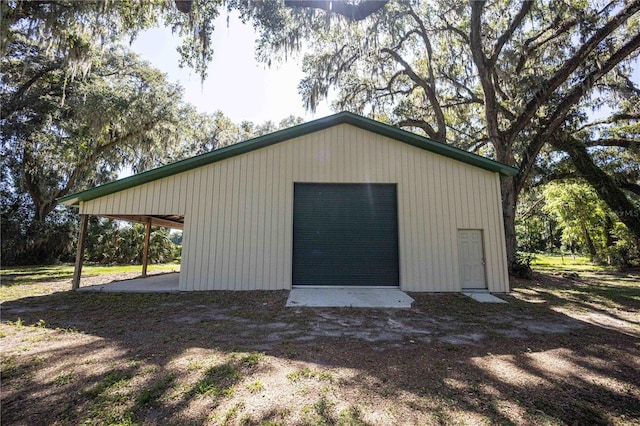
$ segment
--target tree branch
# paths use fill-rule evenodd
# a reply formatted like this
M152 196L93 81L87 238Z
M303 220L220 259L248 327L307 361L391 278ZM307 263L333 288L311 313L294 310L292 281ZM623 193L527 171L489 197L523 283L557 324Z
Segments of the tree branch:
M518 118L512 124L506 132L509 136L514 136L524 129L530 122L540 107L544 104L560 85L564 83L586 58L598 45L602 41L615 30L623 24L640 9L640 1L635 1L630 3L613 18L602 27L585 43L580 48L573 57L566 61L564 66L557 70L553 76L542 84L540 89L533 95Z
M552 173L544 175L542 179L528 186L531 188L533 188L545 185L553 181L560 180L576 179L577 177L576 172L555 172L557 173Z
M484 96L485 114L485 119L487 123L487 131L489 136L495 144L501 147L505 144L498 123L498 111L495 87L491 78L492 65L485 55L482 44L482 12L486 1L471 1L471 9L470 35L469 37L473 60L477 69Z
M604 146L611 146L627 148L636 147L640 147L640 141L638 140L623 138L602 138L604 139L599 139L585 142L585 146L589 147Z
M610 117L606 119L600 120L585 124L577 129L576 128L576 132L584 130L590 127L593 127L602 124L607 124L614 123L619 121L634 120L640 120L640 114L632 113L620 113L618 114L614 114Z
M640 196L640 185L637 184L632 182L628 182L624 181L626 182L620 182L620 185L622 188L631 192L638 196Z
M406 61L395 51L388 48L384 48L379 52L388 54L404 67L404 73L413 81L423 89L434 111L438 128L434 133L429 134L432 139L444 142L446 135L446 129L445 125L444 114L442 110L433 85L429 83L418 75L412 68L410 64Z
M559 20L557 17L552 24L536 35L529 38L523 44L525 51L521 55L515 70L516 74L519 74L524 66L528 57L539 48L545 44L557 38L566 32L578 22L574 19L565 22L562 26L558 27ZM534 45L530 46L530 44L542 36L548 31L554 28L558 28L555 32L545 39Z
M521 172L519 176L527 176L540 150L551 136L557 131L564 122L567 114L579 100L592 88L596 81L605 75L619 63L640 47L640 33L638 33L628 42L617 51L600 67L589 74L568 93L546 121L541 131L536 135L525 151L521 162L519 166ZM521 189L524 181L519 179L517 185L517 190Z
M430 124L423 120L411 119L405 119L395 124L399 127L416 127L420 128L425 131L430 138L437 134L437 132Z
M568 153L579 174L591 185L601 198L617 215L620 221L623 222L634 235L637 241L640 242L640 216L629 214L627 212L637 212L636 208L629 200L617 184L613 178L603 171L596 165L583 144L571 136L567 135L562 135L552 139L551 142L555 147Z
M488 65L492 68L496 63L498 58L505 44L513 35L515 31L520 25L525 17L529 12L534 2L531 0L526 0L522 2L521 7L507 29L500 36L494 46L492 53L488 59Z

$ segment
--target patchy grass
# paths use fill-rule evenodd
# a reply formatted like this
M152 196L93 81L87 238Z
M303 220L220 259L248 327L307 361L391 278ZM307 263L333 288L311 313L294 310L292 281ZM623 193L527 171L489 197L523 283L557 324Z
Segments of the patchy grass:
M303 369L288 373L286 376L290 381L294 383L306 379L316 379L331 382L333 381L333 375L329 372L322 372L306 367Z
M533 281L512 280L512 294L502 296L509 304L481 304L458 294L411 294L417 301L407 310L284 308L287 292L210 292L179 294L116 294L56 292L42 296L38 289L54 282L46 280L12 285L25 296L3 302L0 328L2 388L0 406L3 424L33 424L43 421L53 424L231 424L254 425L547 424L640 425L640 288L640 271L613 272L584 267L577 276L563 276L560 271L538 269Z
M203 378L199 380L191 390L186 394L190 396L197 395L203 396L210 395L218 397L231 395L234 389L234 385L238 382L241 377L241 375L237 368L229 363L222 364L212 367L206 371Z

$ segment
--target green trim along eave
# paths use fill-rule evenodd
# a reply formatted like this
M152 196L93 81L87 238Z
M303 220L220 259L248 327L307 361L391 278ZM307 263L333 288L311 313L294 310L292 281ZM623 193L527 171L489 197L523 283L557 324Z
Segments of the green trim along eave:
M499 173L506 176L513 176L518 173L518 169L437 141L370 119L348 112L341 112L333 115L315 120L245 141L203 154L189 158L83 191L62 197L57 201L66 205L77 206L81 202L87 201L190 170L246 153L288 140L341 124L349 124L362 129L406 143L415 147L478 167L490 171Z

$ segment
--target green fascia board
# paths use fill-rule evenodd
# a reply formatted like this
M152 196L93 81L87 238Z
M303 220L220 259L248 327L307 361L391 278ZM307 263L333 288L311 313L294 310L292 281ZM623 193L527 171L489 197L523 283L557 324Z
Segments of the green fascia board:
M77 205L82 201L87 201L197 168L288 140L341 124L349 124L362 129L406 143L415 147L481 168L507 176L512 176L518 173L518 169L437 141L370 119L348 112L341 112L336 114L258 137L193 157L189 158L138 174L83 191L62 197L58 201L66 205Z

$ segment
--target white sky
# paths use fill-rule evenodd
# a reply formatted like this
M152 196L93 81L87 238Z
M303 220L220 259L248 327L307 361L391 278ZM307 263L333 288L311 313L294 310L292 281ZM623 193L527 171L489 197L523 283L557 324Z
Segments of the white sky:
M301 96L298 94L297 87L303 76L301 69L301 57L282 64L273 64L270 69L254 60L255 34L252 26L244 24L232 14L227 28L226 13L222 13L216 21L213 35L214 57L208 68L208 76L203 85L198 74L189 68L179 69L179 55L175 49L180 43L178 36L174 36L169 28L159 28L146 31L138 36L130 48L155 67L168 75L170 81L180 83L184 89L184 99L195 106L201 112L213 112L220 110L234 122L238 123L245 120L259 124L269 120L277 122L290 115L301 116L306 121L332 114L327 102L319 106L315 114L305 112Z

